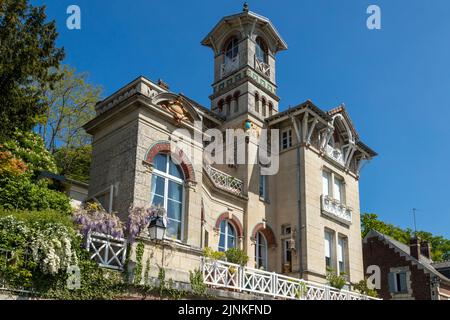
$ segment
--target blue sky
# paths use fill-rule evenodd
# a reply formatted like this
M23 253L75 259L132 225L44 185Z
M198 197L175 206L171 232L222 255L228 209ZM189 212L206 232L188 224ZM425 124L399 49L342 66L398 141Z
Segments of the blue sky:
M250 10L270 18L289 46L289 50L277 55L277 77L281 111L311 98L322 109L330 109L341 103L345 104L363 141L378 152L379 156L364 168L360 182L361 196L361 212L376 212L383 220L404 227L413 227L412 208L418 208L417 219L418 228L450 237L450 131L450 18L450 2L446 0L300 0L284 1L254 0L249 2ZM104 87L104 95L108 95L140 75L156 80L161 77L176 92L182 92L209 107L213 66L212 51L200 45L202 39L222 16L242 11L242 0L202 1L98 0L48 1L32 1L36 4L46 3L48 17L56 20L60 34L58 44L66 49L66 63L90 74L90 81ZM382 30L368 30L366 26L366 8L372 4L380 5L382 15ZM71 3L81 7L82 29L69 31L66 27L66 9Z

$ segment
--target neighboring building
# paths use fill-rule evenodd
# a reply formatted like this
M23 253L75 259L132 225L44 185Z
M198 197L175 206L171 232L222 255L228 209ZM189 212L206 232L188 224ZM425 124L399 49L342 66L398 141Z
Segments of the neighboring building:
M59 186L58 190L62 191L69 197L72 208L76 209L80 207L87 199L88 195L88 184L84 182L68 178L62 175L58 175L47 171L40 173L40 177L50 179Z
M363 244L364 264L366 268L372 265L380 266L381 272L381 287L378 291L380 297L384 299L407 300L450 300L450 279L436 269L436 267L441 267L445 268L445 264L434 264L431 259L431 248L428 242L420 240L416 238L411 239L409 246L393 239L392 238L377 231L371 230L364 239ZM449 265L447 262L447 271Z
M360 281L364 277L360 225L359 182L361 164L377 154L361 141L343 105L328 111L322 110L309 100L280 113L276 79L276 54L288 47L269 20L244 8L243 12L223 18L203 40L202 44L212 49L214 56L214 78L211 108L204 107L187 96L169 91L168 85L161 81L155 83L141 76L96 105L97 117L83 127L93 136L93 152L89 196L98 199L108 210L117 212L124 221L130 204L139 206L152 204L164 206L168 211L167 247L165 253L143 237L146 247L142 262L148 261L154 266L164 264L167 275L175 280L188 281L188 272L200 266L202 250L208 246L221 251L236 247L245 251L250 257L248 266L324 283L327 267L346 273L351 284ZM223 132L228 128L245 129L247 137L243 151L247 159L256 157L261 129L280 129L280 166L277 175L260 176L261 164L231 165L210 164L204 158L206 145L193 139L194 134L201 134L211 127ZM149 274L155 276L159 270L152 267ZM184 133L174 134L175 129L184 129ZM171 143L178 146L176 150L171 149Z

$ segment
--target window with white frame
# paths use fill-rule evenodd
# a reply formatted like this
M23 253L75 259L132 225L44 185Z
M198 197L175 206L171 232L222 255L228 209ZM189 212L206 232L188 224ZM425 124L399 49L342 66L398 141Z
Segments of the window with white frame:
M227 220L223 220L220 225L220 229L219 233L220 233L218 250L222 252L224 252L228 250L228 249L235 248L237 243L236 238L236 231L233 225Z
M324 196L327 196L336 200L345 205L345 184L344 179L328 170L322 170L323 192L322 190Z
M338 239L338 272L341 273L346 273L347 271L347 265L348 261L347 256L347 238L343 236L339 236Z
M290 129L286 129L282 131L281 136L281 149L284 150L290 148L292 145L292 130Z
M260 269L267 270L267 242L265 236L260 232L259 231L256 235L255 254L256 269Z
M326 267L332 269L334 268L333 260L334 254L334 234L333 232L329 230L325 230L324 242L325 252L325 259Z
M167 229L166 234L167 236L175 239L182 240L182 234L184 219L183 209L184 193L184 177L181 168L171 160L170 155L166 154L159 154L155 156L153 163L154 168L152 177L151 194L150 204L157 206L162 207L167 211Z

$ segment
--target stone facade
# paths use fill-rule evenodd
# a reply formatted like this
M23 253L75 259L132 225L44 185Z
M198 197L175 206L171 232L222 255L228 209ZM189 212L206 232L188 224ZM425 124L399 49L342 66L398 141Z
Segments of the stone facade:
M89 197L98 199L106 209L116 212L125 222L129 206L149 206L155 170L154 158L159 154L171 154L173 162L179 165L184 177L182 204L182 229L178 239L167 239L161 244L152 243L144 233L140 239L145 244L142 275L157 276L159 266L165 267L168 279L187 282L190 271L200 267L204 247L220 248L221 228L227 222L233 230L236 240L234 246L245 251L249 257L249 266L325 283L326 269L325 230L333 232L334 240L331 249L331 266L337 269L341 259L350 284L363 279L358 180L361 163L377 154L361 142L344 107L339 107L327 112L320 109L309 100L284 112L279 112L275 73L275 54L288 48L269 20L251 12L245 11L221 20L201 43L213 49L215 56L214 82L210 109L205 108L186 96L170 92L167 88L140 77L97 105L97 117L84 127L93 137L93 156ZM222 132L226 129L245 129L244 151L247 160L256 158L260 149L261 129L280 130L279 170L276 174L260 178L260 162L231 165L205 162L204 156L207 145L194 137L204 138L204 131L213 128ZM332 201L335 212L323 207L323 171L331 172L340 182L340 198ZM225 58L231 36L237 39L237 58ZM348 213L352 214L346 220L339 217ZM133 249L131 261L137 260ZM223 66L227 61L236 65ZM345 248L341 244L340 239L345 239Z

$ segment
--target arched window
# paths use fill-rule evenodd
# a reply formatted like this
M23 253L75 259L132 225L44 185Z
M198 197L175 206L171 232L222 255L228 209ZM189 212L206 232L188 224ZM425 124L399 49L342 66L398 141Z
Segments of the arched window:
M220 234L218 250L224 252L228 250L228 249L235 248L237 243L236 238L236 231L234 227L230 222L229 220L223 220L220 224Z
M265 117L266 117L267 112L266 110L267 106L266 103L267 103L265 98L263 96L262 101L262 107L261 105L262 111L262 116Z
M264 235L260 232L259 231L256 235L255 257L256 267L258 269L262 269L267 270L267 241Z
M261 37L257 37L256 40L256 51L255 49L256 58L261 62L268 63L268 53L267 46L264 41Z
M255 110L258 114L260 111L259 104L259 100L260 98L258 92L255 92Z
M218 103L218 112L221 113L222 113L223 109L224 101L222 98Z
M273 114L273 106L272 102L269 102L269 116L272 116Z
M231 112L231 104L232 98L231 96L227 96L226 101L226 115L229 116Z
M239 100L240 92L238 91L236 92L235 92L233 96L234 102L234 113L239 112Z
M182 232L184 220L183 210L184 192L183 184L184 180L184 176L181 167L174 163L168 154L157 154L153 160L154 169L153 170L151 190L151 204L165 208L167 212L167 227L166 236L181 240L182 238Z
M225 60L231 60L237 56L239 52L239 47L238 49L239 43L237 37L231 37L227 42L224 48Z

